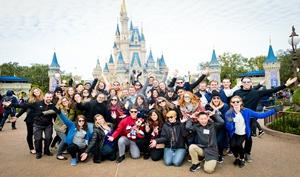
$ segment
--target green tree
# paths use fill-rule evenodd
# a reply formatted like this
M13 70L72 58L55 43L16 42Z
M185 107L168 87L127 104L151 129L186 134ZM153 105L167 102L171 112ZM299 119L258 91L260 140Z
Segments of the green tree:
M259 56L253 57L249 59L248 60L247 68L249 68L251 70L264 70L263 65L263 64L265 60L266 56L262 56L263 55Z
M243 73L249 70L246 66L247 66L248 62L248 59L239 54L223 53L219 58L220 63L221 67L221 79L228 78L230 78L233 85L236 84L236 79L238 78L239 74Z
M30 84L31 82L33 87L38 87L44 91L48 91L48 86L49 82L48 75L48 65L38 64L32 64L32 66L19 66L19 64L15 62L11 62L7 63L3 63L0 67L2 76L14 76L23 77L29 80Z
M280 77L281 83L286 83L284 82L293 76L293 66L292 55L290 51L288 50L280 50L277 55L278 59L279 60L281 65L280 70ZM298 59L298 66L299 68L300 54L300 49L298 49L296 54ZM298 74L298 79L300 75L299 76L299 71Z

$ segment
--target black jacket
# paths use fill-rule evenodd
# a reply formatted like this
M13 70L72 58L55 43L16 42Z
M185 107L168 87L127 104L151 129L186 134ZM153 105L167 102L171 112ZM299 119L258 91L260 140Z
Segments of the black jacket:
M157 144L159 144L164 143L166 148L175 148L173 149L181 148L185 148L185 137L187 133L185 128L185 124L181 123L178 121L174 123L171 123L167 121L168 122L165 122L162 128L161 134L160 138L157 138L156 140Z
M86 153L90 153L94 148L98 149L99 152L100 148L100 147L104 146L103 145L105 135L104 131L100 128L94 126L93 131L92 137L86 150Z
M54 104L50 104L48 105L43 102L45 101L38 101L40 102L29 103L21 105L17 104L15 104L12 106L23 108L23 110L29 109L29 115L25 118L30 120L25 120L27 121L34 121L32 122L36 125L43 126L53 125L53 120L57 119L56 118L56 114L55 113L46 115L43 115L42 112L50 110L52 110L54 106ZM21 114L17 115L20 116L20 115ZM31 117L28 117L29 116Z
M194 125L190 119L186 123L186 128L187 130L191 130L195 135L195 144L200 147L203 148L204 152L205 159L206 161L211 160L217 160L218 158L218 154L217 139L216 135L218 127L219 128L221 128L224 123L224 120L219 115L215 115L215 117L214 121L209 121L207 125L205 126L200 125L199 123L194 123Z
M267 96L265 95L270 95L286 88L286 86L284 85L271 89L261 90L257 90L253 88L249 90L245 90L241 88L233 93L233 96L237 95L241 97L243 101L244 107L254 110L256 110L256 108L258 104L262 97Z
M94 123L94 117L96 114L100 114L104 117L107 122L112 122L112 121L108 113L108 109L104 101L103 103L98 103L97 100L91 100L91 101L84 103L79 103L76 105L78 109L83 110L86 117L87 118L87 122Z

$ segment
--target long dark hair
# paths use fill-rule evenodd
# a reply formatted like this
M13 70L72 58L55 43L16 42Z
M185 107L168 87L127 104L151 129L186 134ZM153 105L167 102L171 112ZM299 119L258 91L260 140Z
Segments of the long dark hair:
M75 122L77 130L78 130L79 132L80 128L78 124L78 120L81 118L85 120L84 123L83 127L82 125L84 131L85 130L86 132L87 128L87 120L85 116L83 115L78 115L76 118L76 122Z
M147 121L149 124L149 126L152 130L155 126L159 126L160 130L162 128L163 124L163 118L162 118L160 113L156 110L154 109L153 109L149 112ZM155 121L152 120L151 117L154 112L158 117L159 118Z
M139 108L145 109L149 108L148 107L145 97L142 95L138 95L135 100L135 101L134 105ZM137 103L138 98L141 98L143 100L143 104L142 105L138 105L138 101Z

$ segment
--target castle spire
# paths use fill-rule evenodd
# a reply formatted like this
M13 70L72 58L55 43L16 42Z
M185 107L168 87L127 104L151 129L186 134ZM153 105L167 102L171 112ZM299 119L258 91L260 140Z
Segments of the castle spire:
M121 0L121 6L120 15L123 16L127 16L127 12L126 7L125 0Z
M274 54L271 43L269 46L268 55L266 58L265 63L273 63L277 62L277 58Z
M117 24L117 27L115 35L118 36L120 36L119 24Z
M60 64L59 66L56 55L56 54L55 50L53 56L52 61L50 67L51 68L60 68Z
M213 51L210 63L209 62L209 66L212 66L210 67L215 66L219 66L219 63L217 59L215 49L213 49Z

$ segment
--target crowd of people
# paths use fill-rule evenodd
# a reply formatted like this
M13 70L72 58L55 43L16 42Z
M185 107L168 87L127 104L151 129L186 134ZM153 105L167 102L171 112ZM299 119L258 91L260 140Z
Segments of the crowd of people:
M70 162L72 166L76 166L78 162L85 162L90 156L95 164L106 160L115 161L120 164L130 154L130 158L137 159L141 157L158 161L162 159L166 166L181 166L186 159L192 163L190 171L195 172L203 165L203 170L208 173L214 173L217 163L223 163L225 154L234 156L233 164L242 168L247 162L251 162L252 136L256 134L257 126L259 130L258 135L262 136L263 132L256 120L276 114L277 108L264 112L255 112L261 98L270 96L274 93L284 89L294 83L297 78L290 79L281 86L270 89L261 89L263 82L253 87L250 77L241 78L241 85L231 87L230 78L224 78L221 84L214 80L207 83L206 78L209 72L205 71L192 84L188 76L180 77L176 71L168 84L164 81L158 81L152 73L146 77L144 83L139 82L139 77L131 79L130 83L122 83L115 81L111 83L105 79L101 80L96 79L91 83L81 83L74 85L62 85L56 88L54 92L43 93L40 88L31 88L28 100L24 103L19 103L11 90L1 99L1 109L0 132L8 119L11 115L12 129L16 129L16 120L26 112L27 141L30 153L35 155L36 159L41 159L43 155L50 156L55 152L58 160L68 160L64 152L69 153L71 157ZM18 113L15 108L19 108ZM56 150L51 152L56 146Z

